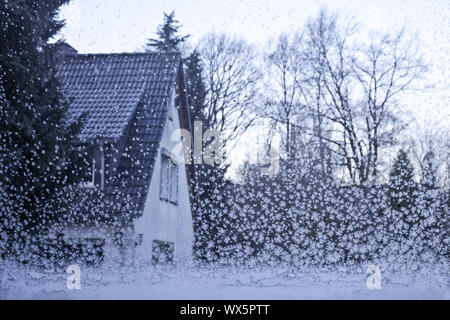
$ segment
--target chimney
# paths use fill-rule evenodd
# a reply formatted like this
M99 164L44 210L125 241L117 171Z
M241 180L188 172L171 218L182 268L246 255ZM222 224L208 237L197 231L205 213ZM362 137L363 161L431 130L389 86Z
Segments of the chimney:
M59 41L51 45L57 49L58 55L63 57L72 55L76 55L78 53L76 49L75 49L71 46L65 42Z

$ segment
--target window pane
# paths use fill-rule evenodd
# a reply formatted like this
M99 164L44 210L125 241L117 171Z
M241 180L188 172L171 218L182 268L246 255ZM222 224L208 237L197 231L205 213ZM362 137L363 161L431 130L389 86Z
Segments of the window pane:
M95 160L94 167L95 167L94 172L94 184L103 188L104 182L104 159L103 146L99 146L95 151L94 156L94 162Z
M177 203L178 193L178 166L172 163L171 162L170 179L170 201Z
M94 185L95 179L94 181L95 173L95 159L85 159L84 164L83 162L83 167L80 173L81 175L80 186L83 187L93 187Z
M78 173L80 180L80 182L85 183L90 182L92 179L92 155L90 154L85 146L81 146L79 149L80 159L80 167Z
M91 175L90 173L91 177L91 184L94 185L95 183L95 178L96 166L97 162L95 158L92 160Z
M160 190L160 197L163 199L168 200L169 198L168 189L169 185L168 180L169 182L169 161L168 157L163 155L161 158L161 169Z

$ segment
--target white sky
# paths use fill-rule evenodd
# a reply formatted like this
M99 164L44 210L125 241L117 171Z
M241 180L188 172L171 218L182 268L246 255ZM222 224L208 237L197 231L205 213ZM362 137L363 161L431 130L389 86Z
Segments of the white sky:
M263 43L271 37L281 32L300 28L307 18L315 15L321 6L354 16L372 28L388 27L406 24L424 34L428 45L433 43L436 50L449 48L450 1L446 0L403 1L397 0L358 0L334 1L294 0L223 0L219 1L207 0L126 0L72 0L62 11L62 16L68 21L62 35L81 53L92 52L121 52L138 50L148 38L154 36L157 27L162 21L163 12L176 11L176 16L183 26L183 31L192 35L192 40L196 41L203 34L213 29L241 34L251 42ZM445 50L440 52L445 54L449 51Z
M262 45L281 32L300 29L307 19L316 15L319 9L324 6L346 16L354 16L365 28L383 30L388 30L403 26L414 32L418 33L427 61L431 63L431 71L428 78L436 85L426 92L412 94L404 102L408 115L417 119L420 126L438 126L450 129L450 57L450 0L365 0L325 1L303 0L223 0L219 1L207 0L95 0L72 0L68 5L62 8L61 15L66 21L66 27L61 31L61 36L80 53L115 52L126 52L141 51L148 38L155 37L156 28L162 21L163 13L175 10L177 18L183 26L182 30L183 34L191 34L191 41L194 45L202 35L212 30L223 31L242 36L252 43Z

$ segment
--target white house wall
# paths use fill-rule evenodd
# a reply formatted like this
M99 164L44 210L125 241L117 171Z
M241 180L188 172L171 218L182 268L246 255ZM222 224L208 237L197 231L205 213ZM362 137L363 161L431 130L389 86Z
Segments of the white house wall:
M145 204L143 216L135 220L134 226L135 236L139 234L143 234L143 241L136 251L136 255L146 260L150 260L152 255L152 244L153 240L169 241L174 243L174 250L175 260L189 260L192 258L193 236L193 226L187 179L185 167L181 165L178 171L178 202L176 205L160 198L161 147L171 151L177 143L171 141L172 132L180 127L179 122L178 111L174 106L174 100L172 97L171 109L169 113L172 117L172 121L168 117L164 128L160 146L153 170L150 187Z

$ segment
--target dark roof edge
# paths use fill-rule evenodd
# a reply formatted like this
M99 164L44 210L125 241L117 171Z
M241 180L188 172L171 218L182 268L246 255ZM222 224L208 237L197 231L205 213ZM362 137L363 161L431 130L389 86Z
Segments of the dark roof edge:
M175 69L173 73L171 81L172 85L170 88L169 97L166 101L165 105L169 108L170 107L171 99L173 92L176 92L176 85L178 74L183 65L181 56L180 52L178 60L175 65ZM153 158L150 166L152 171L149 177L150 181L149 186L153 177L154 171L155 162L160 152L161 141L168 118L168 112L166 112L163 121L164 125L163 129L160 134L157 141L157 155ZM139 217L143 215L145 209L146 201L142 201L136 211L138 212L137 216ZM149 191L150 191L150 187L148 187L145 193L145 199L147 199ZM144 95L140 97L139 103L142 103L142 100L145 95L146 90L144 90ZM136 108L131 119L135 116L137 108ZM181 71L182 73L182 68Z
M91 55L92 57L97 56L115 56L124 55L135 56L156 55L172 55L176 56L177 55L181 58L181 53L179 52L173 51L175 52L163 52L165 53L157 52L131 52L111 53L78 53L72 56L90 57Z

